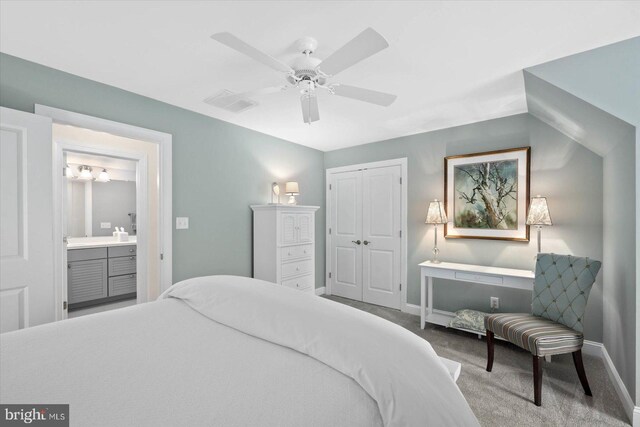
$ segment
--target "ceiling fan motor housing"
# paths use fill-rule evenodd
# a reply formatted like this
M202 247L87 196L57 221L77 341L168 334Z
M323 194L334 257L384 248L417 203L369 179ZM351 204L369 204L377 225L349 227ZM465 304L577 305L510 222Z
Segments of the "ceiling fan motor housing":
M294 71L293 76L288 76L287 79L291 84L295 85L300 81L312 81L317 84L322 85L326 84L326 78L317 72L316 68L321 62L321 60L317 58L305 55L298 57L292 62L291 67Z

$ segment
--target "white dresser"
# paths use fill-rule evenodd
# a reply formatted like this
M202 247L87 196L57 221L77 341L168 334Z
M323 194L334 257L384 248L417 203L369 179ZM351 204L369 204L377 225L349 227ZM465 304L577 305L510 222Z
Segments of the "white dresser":
M272 282L303 291L315 293L315 211L320 208L315 206L272 205L251 205L253 212L253 274L254 278Z

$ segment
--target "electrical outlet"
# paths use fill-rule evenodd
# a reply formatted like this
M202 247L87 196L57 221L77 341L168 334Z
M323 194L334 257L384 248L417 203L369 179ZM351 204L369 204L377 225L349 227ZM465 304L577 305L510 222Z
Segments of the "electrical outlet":
M100 224L100 228L103 229L110 229L111 227L111 223L109 222L101 222Z
M187 217L176 217L176 229L188 229L189 227L189 218Z
M490 300L490 308L493 309L499 309L500 303L500 299L497 297L491 297Z

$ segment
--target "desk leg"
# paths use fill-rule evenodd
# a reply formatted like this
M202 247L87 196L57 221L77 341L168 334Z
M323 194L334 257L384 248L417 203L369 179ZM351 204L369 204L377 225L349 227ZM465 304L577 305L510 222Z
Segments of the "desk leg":
M428 277L428 315L432 315L433 313L433 279L432 277Z
M425 275L421 270L421 292L420 319L420 323L421 329L425 329L426 312L425 314L426 309L425 305L426 301L425 302L426 296L426 286Z

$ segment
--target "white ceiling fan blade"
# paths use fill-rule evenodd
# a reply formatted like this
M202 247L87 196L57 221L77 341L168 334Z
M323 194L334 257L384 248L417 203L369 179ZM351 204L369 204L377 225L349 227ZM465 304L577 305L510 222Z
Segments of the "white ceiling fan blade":
M390 94L348 85L337 84L331 86L335 95L337 95L362 101L375 104L382 106L390 106L398 96Z
M323 73L330 76L335 75L361 61L388 47L389 45L382 35L371 28L368 28L320 63L317 69Z
M251 98L256 96L265 95L286 91L291 86L275 86L271 87L259 89L241 93L233 93L229 95L218 98L220 102L224 102L230 104L244 98Z
M319 120L319 112L317 98L316 94L303 94L301 97L301 104L303 116L303 121L310 124L312 122Z
M226 32L220 32L222 33L217 33L211 36L211 38L223 44L248 56L253 59L278 71L287 73L292 71L291 67L267 54L251 46L230 33Z

